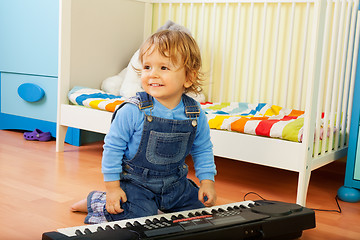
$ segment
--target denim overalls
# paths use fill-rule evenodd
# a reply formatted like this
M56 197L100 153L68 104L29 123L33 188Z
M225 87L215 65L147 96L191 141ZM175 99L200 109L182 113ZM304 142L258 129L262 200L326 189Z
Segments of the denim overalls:
M124 212L116 215L108 213L104 206L104 213L107 220L112 221L154 215L158 214L158 209L165 213L170 212L175 212L205 207L198 199L198 188L195 183L187 178L188 168L185 162L185 157L189 154L196 135L197 123L197 118L201 112L195 100L185 95L182 98L185 108L185 113L188 118L187 120L176 120L160 118L151 115L151 109L153 105L152 97L145 92L141 92L135 97L128 101L137 105L140 110L150 108L150 114L145 116L142 136L138 150L133 159L131 160L124 158L122 163L123 171L120 176L120 185L127 195L127 202L120 204Z

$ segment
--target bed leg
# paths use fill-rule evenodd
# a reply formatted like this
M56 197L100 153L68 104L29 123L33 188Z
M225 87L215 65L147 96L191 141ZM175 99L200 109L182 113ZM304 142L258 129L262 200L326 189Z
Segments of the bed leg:
M308 167L303 171L299 172L298 180L297 197L296 203L300 205L305 207L306 203L306 199L308 190L311 173L311 172Z
M56 152L62 152L64 151L64 147L65 139L68 126L67 128L67 126L57 125L57 129L56 146Z

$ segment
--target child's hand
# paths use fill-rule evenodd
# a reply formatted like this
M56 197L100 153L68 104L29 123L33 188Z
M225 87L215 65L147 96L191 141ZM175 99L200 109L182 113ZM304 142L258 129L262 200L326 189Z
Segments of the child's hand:
M117 182L106 182L106 190L107 188L106 197L106 210L111 214L118 214L124 211L121 207L120 205L120 201L124 202L123 203L127 201L126 193L123 191L119 185L119 181L115 181Z
M216 192L214 186L214 182L210 180L202 180L200 184L199 194L198 197L201 202L207 207L210 207L215 205L217 197ZM205 202L204 197L207 197L207 199Z

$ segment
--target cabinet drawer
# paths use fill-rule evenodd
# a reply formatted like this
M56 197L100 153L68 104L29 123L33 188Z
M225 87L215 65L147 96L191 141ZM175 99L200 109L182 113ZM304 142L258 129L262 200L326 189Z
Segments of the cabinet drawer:
M6 73L1 73L1 113L3 113L20 116L42 120L53 122L56 122L57 110L56 108L57 104L57 78L29 75ZM22 98L18 91L19 87L29 83L34 84L43 90L44 96L40 100L36 101L27 101Z
M58 33L59 29L58 25L59 19L59 0L0 0L0 27L1 31L0 48L0 71L5 72L9 72L31 74L57 77L58 73Z

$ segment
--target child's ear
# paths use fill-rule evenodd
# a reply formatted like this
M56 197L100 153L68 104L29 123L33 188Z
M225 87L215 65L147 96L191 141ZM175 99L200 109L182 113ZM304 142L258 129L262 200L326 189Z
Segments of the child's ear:
M187 81L186 79L186 83L185 81L184 86L186 89L192 86L193 85L192 81L188 79Z
M196 76L196 73L194 72L190 72L192 73L189 73L186 80L184 84L184 87L187 88L191 87L193 84L193 82Z

